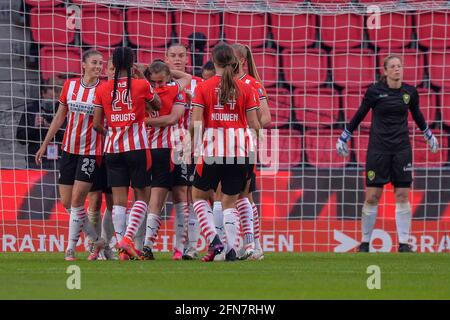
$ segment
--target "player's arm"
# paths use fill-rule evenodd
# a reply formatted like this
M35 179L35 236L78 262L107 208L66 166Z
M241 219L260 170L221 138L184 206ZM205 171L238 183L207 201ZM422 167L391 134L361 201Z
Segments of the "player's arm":
M186 105L179 103L177 103L173 105L171 112L169 115L160 116L155 118L147 117L145 121L147 126L158 127L165 127L175 125L184 114L185 106Z
M260 107L257 111L257 115L262 128L268 127L271 123L271 116L268 105L267 99L261 99L260 102Z
M35 160L36 164L41 165L42 157L46 151L48 144L52 141L56 134L63 124L65 120L68 110L67 105L60 103L56 114L51 123L45 138L40 148L37 152L35 156Z
M171 73L172 78L178 83L180 87L180 91L186 87L190 85L192 79L192 75L189 74L178 70L171 69L170 71Z
M359 108L356 113L341 134L336 144L336 149L339 155L348 156L349 152L348 150L347 143L350 140L352 133L359 125L362 122L373 105L374 101L375 94L372 89L372 87L369 87L366 92L362 102Z
M415 90L412 95L411 100L409 107L412 116L415 122L419 128L423 133L424 137L427 142L432 153L436 153L438 149L438 143L437 139L433 134L429 128L420 109L419 104L419 96L417 90Z
M155 111L159 111L161 107L161 102L160 98L157 93L154 93L153 97L150 101L146 101L146 111L148 112Z
M107 131L104 127L102 123L103 122L103 118L104 112L103 107L99 106L95 106L94 110L93 127L95 131L103 135L107 135Z

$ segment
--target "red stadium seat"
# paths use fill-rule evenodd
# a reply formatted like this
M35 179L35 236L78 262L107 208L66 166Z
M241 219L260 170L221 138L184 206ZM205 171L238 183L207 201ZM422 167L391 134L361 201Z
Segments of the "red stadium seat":
M433 134L435 135L438 140L439 144L439 148L438 152L434 154L430 152L427 143L424 138L420 131L412 137L413 157L413 167L441 167L445 165L448 161L448 134L444 131L437 130L433 130Z
M259 75L265 87L271 86L275 85L278 81L279 65L278 61L278 57L275 51L268 50L262 51L258 51L253 51L253 55L258 72Z
M293 50L293 49L306 47L311 45L315 42L316 36L316 22L317 16L310 14L299 14L295 15L279 14L275 14L271 14L272 24L272 31L275 42L288 50Z
M328 88L323 88L318 91L308 90L306 92L299 90L295 90L294 95L294 106L293 106L297 121L306 126L316 128L320 126L326 126L334 124L338 120L339 110L339 97L336 91Z
M450 53L436 52L432 52L429 56L428 64L429 66L429 74L431 83L442 88L450 88Z
M25 3L32 6L38 6L42 7L47 6L55 6L65 2L62 0L25 0Z
M277 131L271 130L268 133L265 137L265 141L262 146L260 144L260 152L274 159L273 162L278 156L279 169L286 169L300 165L302 160L302 138L299 131L288 129L278 129ZM276 136L276 132L278 132L278 136ZM264 151L268 148L268 152ZM262 161L263 165L264 161Z
M354 90L343 90L343 107L345 118L345 123L349 123L359 108L363 99L366 90L359 91L352 89ZM372 119L372 111L369 112L360 124L360 128L370 128Z
M271 115L271 127L275 128L289 123L291 122L291 95L289 91L285 89L279 88L267 88L268 99L268 104Z
M351 144L356 156L356 162L360 165L365 167L367 151L369 139L369 133L370 132L361 130L359 131L355 130L351 139Z
M334 51L332 57L332 69L334 82L342 87L351 88L365 87L375 82L375 67L376 63L375 56L372 52L366 49L354 49L351 51L346 52Z
M56 74L74 74L79 75L81 72L81 52L79 48L67 47L42 47L40 50L40 69L43 79L47 80Z
M350 48L360 46L363 40L364 22L364 16L355 14L341 14L339 15L324 15L320 16L320 21L321 41L327 46L333 48Z
M320 130L306 130L305 135L305 145L306 157L309 164L317 168L344 167L348 163L349 157L342 157L337 154L335 145L341 131L336 130L322 129Z
M204 34L207 40L207 46L213 46L219 42L220 38L220 17L219 13L215 13L208 11L201 12L201 11L192 12L186 11L175 11L175 17L176 31L179 38L182 43L187 46L189 43L188 39L191 34L196 32Z
M301 89L304 89L313 87L317 87L326 81L327 73L327 56L325 51L317 49L311 49L307 51L289 52L283 53L282 58L283 61L285 78L287 82Z
M33 39L40 44L49 44L53 45L64 44L68 44L73 42L75 38L75 27L72 31L68 26L68 20L66 16L66 9L57 7L45 8L35 7L30 12L30 26Z
M401 48L410 45L413 28L412 25L412 15L410 14L392 13L380 14L380 28L368 28L368 33L370 41L376 46L380 48L390 49L395 48Z
M378 58L379 71L380 75L384 74L384 69L383 62L385 58L389 55L393 54L397 54L402 57L404 68L404 75L403 79L405 83L415 86L417 86L423 82L425 70L424 66L425 62L425 54L421 52L414 49L398 49L395 51L380 50Z
M151 8L151 9L140 7L142 8L131 8L127 10L127 24L128 38L132 44L142 48L164 47L170 40L172 27L171 14L167 11L158 11Z
M124 30L123 11L119 9L112 9L105 7L97 6L99 7L87 7L82 10L82 17L81 22L82 28L80 33L82 42L89 45L110 46L118 45L122 42Z
M333 3L333 4L337 3L341 3L341 4L345 3L349 3L353 0L308 0L312 3L317 4L329 4Z
M419 107L424 117L427 124L430 125L436 120L437 104L437 95L433 92L423 88L418 88L419 98ZM409 127L414 129L418 128L413 119L410 112L408 118L408 123Z
M155 50L144 50L142 49L137 51L137 62L139 63L143 63L150 64L156 59L160 59L165 60L165 52L163 49Z
M265 14L253 13L239 13L225 12L223 20L225 38L227 42L232 43L236 43L236 42L253 47L261 47L265 43L267 36L267 17Z
M441 108L442 122L448 126L450 126L450 93L445 93L441 95Z
M416 27L418 40L419 44L428 48L435 49L441 48L445 48L450 46L450 20L448 12L439 12L428 12L420 13L416 15Z

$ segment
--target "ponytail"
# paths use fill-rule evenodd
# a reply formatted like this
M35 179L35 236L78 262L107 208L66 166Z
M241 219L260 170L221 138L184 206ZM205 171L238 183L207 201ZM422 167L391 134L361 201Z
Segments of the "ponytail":
M220 84L220 104L224 105L237 98L239 91L235 81L235 77L239 70L239 63L230 45L225 44L219 44L214 48L212 53L213 61L220 67L224 69Z
M257 69L251 50L248 45L245 45L246 53L246 57L248 70L248 74L254 78L259 82L262 84L262 81L258 73Z

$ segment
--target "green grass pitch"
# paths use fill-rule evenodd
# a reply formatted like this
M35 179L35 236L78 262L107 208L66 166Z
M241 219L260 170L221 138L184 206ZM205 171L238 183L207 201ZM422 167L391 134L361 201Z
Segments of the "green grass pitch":
M63 261L63 254L55 253L1 253L0 258L0 299L148 299L152 300L225 299L403 299L450 299L450 254L391 254L269 253L264 261L243 261L231 263L218 262L208 263L197 261L172 261L170 254L156 254L157 261L85 261L86 254L78 254L80 260L73 262ZM81 290L67 290L66 283L69 276L66 272L69 265L78 265L81 271ZM378 265L381 271L381 289L368 290L366 281L371 275L366 272L369 265Z

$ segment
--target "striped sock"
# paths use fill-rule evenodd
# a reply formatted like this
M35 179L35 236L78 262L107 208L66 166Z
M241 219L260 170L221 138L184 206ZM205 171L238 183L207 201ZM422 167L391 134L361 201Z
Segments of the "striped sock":
M79 239L84 226L84 224L86 217L86 212L84 206L80 207L71 207L70 211L69 230L69 238L67 250L75 250L75 248Z
M143 201L135 201L130 213L129 223L126 230L125 236L129 238L130 239L134 239L135 236L139 228L142 223L144 218L147 211L147 204Z
M148 213L147 218L146 230L145 241L144 245L149 247L153 249L153 246L156 241L159 229L161 225L161 220L160 216L154 213Z
M201 200L195 202L193 206L196 214L198 218L200 227L204 235L206 236L208 243L211 243L217 234L215 229L213 216L211 208L209 204L206 200Z
M236 203L236 206L238 210L242 226L242 230L244 235L244 239L243 244L245 249L254 249L254 245L253 222L253 209L250 202L249 202L248 198L239 199Z
M260 219L258 209L255 203L252 203L253 214L254 230L255 249L259 250L263 249L261 247L260 238L261 234L260 233Z

